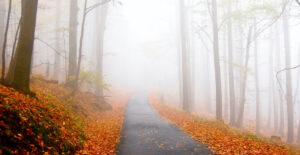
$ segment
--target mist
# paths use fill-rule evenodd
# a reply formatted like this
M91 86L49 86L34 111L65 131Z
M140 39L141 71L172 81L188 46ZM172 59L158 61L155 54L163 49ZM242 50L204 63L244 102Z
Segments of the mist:
M176 0L67 0L39 0L37 6L36 21L32 36L32 54L20 54L24 48L30 48L22 39L29 41L30 29L26 28L31 20L30 16L24 17L31 11L26 12L21 0L12 0L9 16L9 0L0 0L0 41L2 72L2 79L6 85L29 93L30 76L39 75L55 81L60 85L66 85L72 89L73 96L77 92L88 92L109 100L115 92L134 94L138 92L145 92L146 96L152 94L156 95L160 103L172 108L183 110L188 113L212 121L217 120L229 126L249 131L259 136L280 138L284 142L296 144L300 144L300 89L300 3L296 0L226 0L222 1L212 0ZM17 63L26 59L30 59L28 68L22 66L29 62ZM30 4L35 0L23 0ZM31 71L26 74L20 74L26 70ZM19 81L25 77L29 80Z

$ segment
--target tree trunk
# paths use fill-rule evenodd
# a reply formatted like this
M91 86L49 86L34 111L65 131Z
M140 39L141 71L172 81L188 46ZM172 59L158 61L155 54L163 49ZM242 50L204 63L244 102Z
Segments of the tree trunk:
M278 129L278 101L276 97L277 96L276 93L274 85L274 77L275 79L274 70L274 47L273 49L274 43L273 32L272 30L274 29L271 29L271 34L270 51L270 61L269 59L270 63L270 93L272 93L273 105L274 109L273 113L274 111L274 133L277 133ZM279 46L278 44L277 46ZM277 63L279 63L278 61ZM278 48L279 50L279 47Z
M300 145L300 122L299 120L298 129L297 142L298 145Z
M6 24L5 20L6 10L6 6L4 1L0 1L0 50L2 56L2 51L1 49L3 49L3 43L2 45L4 37L5 22ZM0 59L0 64L2 64L2 59Z
M226 52L225 51L227 43L225 42L223 42L224 48L223 46L224 50L224 64L223 68L224 66L224 71L223 76L224 74L224 96L223 94L224 98L224 120L228 120L229 111L228 104L229 104L228 101L228 83L229 85L228 78L228 57ZM224 38L226 38L226 33L224 33Z
M76 74L77 62L77 30L78 20L77 22L78 14L78 0L70 0L70 9L69 30L69 57L68 68L67 85L74 88L74 79Z
M246 49L246 53L244 69L243 77L242 82L241 98L240 102L239 113L237 121L237 127L241 127L240 128L243 126L244 112L244 108L246 100L245 98L246 96L246 90L248 74L248 67L249 59L250 47L252 35L252 28L249 28L247 43Z
M287 139L287 143L289 143L293 142L294 138L294 114L292 90L292 85L291 72L292 71L288 70L286 72L286 97L287 105L288 123L288 128ZM288 25L289 23L288 18L286 12L283 15L283 26L284 40L285 58L285 66L286 68L290 68L291 67L290 63L290 34Z
M268 114L267 112L268 116L268 119L267 124L268 128L271 128L271 124L272 110L272 97L273 96L269 95L268 110Z
M13 65L9 70L9 74L11 71L10 77L9 75L6 79L6 83L14 88L22 91L26 93L30 93L30 76L31 64L32 56L34 45L34 40L35 32L36 20L37 12L38 0L22 0L22 19L20 27L20 31L16 53L12 62L11 65Z
M50 62L48 61L46 65L47 65L46 68L47 66L46 71L46 77L49 78L50 76Z
M185 4L183 0L180 0L180 12L181 30L181 43L182 61L182 99L183 109L186 111L191 112L190 97L191 92L190 89L190 72L189 68L190 64L189 59L189 54L187 37L186 16Z
M4 35L2 50L2 70L1 81L4 81L5 76L6 62L5 57L6 59L6 52L7 38L8 32L10 21L11 10L12 4L12 0L9 0L9 6L7 16L6 25Z
M12 52L9 65L9 69L7 70L10 70L13 65L11 65L13 61L13 59L15 55L16 46L18 41L18 39L20 28L21 23L22 19L20 17L19 21L16 33L15 32L15 36L13 46ZM9 74L13 73L11 72L7 73ZM8 75L6 76L10 76L12 75Z
M96 17L96 22L98 26L96 27L97 37L97 42L96 46L97 58L96 63L97 61L96 69L98 73L98 75L102 80L103 83L103 60L104 46L104 42L105 28L107 16L108 9L108 5L106 4L99 9L98 9ZM103 89L101 86L97 86L96 90L96 94L100 96L103 96Z
M61 67L60 52L61 51L60 44L60 25L61 7L60 9L61 5L61 0L56 0L56 31L55 36L56 34L55 39L55 47L57 51L56 53L55 51L55 58L53 74L53 78L59 81L59 76Z
M222 120L222 96L221 77L220 71L219 52L219 40L218 29L217 4L216 0L212 0L212 8L213 34L214 38L213 40L214 58L215 76L216 88L216 119L221 120Z
M229 81L229 85L230 103L230 125L235 125L236 108L235 105L235 87L234 80L233 63L233 50L232 33L232 21L231 16L228 20L228 63ZM231 14L231 4L230 2L228 5L228 14ZM231 2L231 0L229 1Z
M205 61L206 61L207 66L204 72L208 73L207 74L206 85L205 84L206 88L206 99L207 97L206 103L206 107L208 111L208 112L212 112L211 95L212 97L211 92L211 72L210 67L211 69L210 61L210 57L209 52L207 52L207 56Z
M84 5L83 15L82 20L80 39L79 50L78 62L76 71L75 82L75 86L73 90L72 95L76 95L75 94L78 88L78 83L80 72L81 67L82 53L82 49L84 36L85 28L86 14L87 4L87 0L85 0Z
M279 87L277 92L279 100L279 119L279 128L278 132L282 138L283 136L284 138L284 112L283 99L282 94ZM282 69L281 65L281 61L280 46L280 37L279 33L280 29L279 28L279 24L276 24L276 38L275 42L276 50L276 70L280 70ZM279 78L281 77L281 73L278 77Z
M256 95L256 134L259 135L260 135L260 91L259 78L258 61L258 46L257 41L255 41L255 45L254 49L255 55L255 87L256 91L255 89Z
M19 19L19 21L15 35L13 46L12 52L10 60L10 64L11 63L15 54L15 51L18 39L20 28L21 20L23 19Z

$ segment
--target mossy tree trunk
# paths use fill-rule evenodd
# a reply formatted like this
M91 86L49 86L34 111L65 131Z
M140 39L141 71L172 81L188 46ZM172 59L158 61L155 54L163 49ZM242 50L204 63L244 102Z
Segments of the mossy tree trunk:
M20 32L16 52L10 67L8 76L6 78L6 84L14 88L22 91L26 93L30 93L30 85L29 87L30 77L31 63L34 44L35 29L37 12L38 0L22 0L22 12L21 16L22 19L20 27Z

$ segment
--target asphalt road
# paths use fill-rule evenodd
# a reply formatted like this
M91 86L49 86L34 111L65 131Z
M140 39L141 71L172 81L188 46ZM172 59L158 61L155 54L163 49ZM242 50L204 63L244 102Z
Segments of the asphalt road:
M148 103L147 98L147 93L141 92L133 95L129 101L126 108L124 124L122 134L121 141L119 145L117 154L122 155L201 155L206 155L213 154L210 150L205 147L205 145L192 139L191 137L177 127L173 125L159 115Z

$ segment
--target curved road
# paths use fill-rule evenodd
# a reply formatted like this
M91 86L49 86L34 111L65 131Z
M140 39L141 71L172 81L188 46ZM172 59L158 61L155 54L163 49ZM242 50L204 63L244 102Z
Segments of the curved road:
M188 155L206 155L213 154L210 150L205 147L205 145L194 140L184 132L179 129L161 117L152 108L148 103L146 93L137 93L132 96L127 105L124 124L122 134L121 141L119 145L117 154L122 155Z

